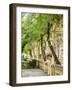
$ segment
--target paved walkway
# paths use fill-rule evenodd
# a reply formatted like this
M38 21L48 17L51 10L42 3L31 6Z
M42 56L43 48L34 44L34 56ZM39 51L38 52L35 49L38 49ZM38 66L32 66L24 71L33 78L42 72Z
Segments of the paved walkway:
M21 71L21 75L22 77L33 76L47 76L46 72L45 74L43 70L39 69L25 69Z

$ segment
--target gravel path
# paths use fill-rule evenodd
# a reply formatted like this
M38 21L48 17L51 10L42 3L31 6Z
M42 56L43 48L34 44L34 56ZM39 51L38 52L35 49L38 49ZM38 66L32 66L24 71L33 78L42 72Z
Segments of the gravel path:
M45 74L43 70L39 69L25 69L21 71L21 75L22 77L33 76L47 76L46 72Z

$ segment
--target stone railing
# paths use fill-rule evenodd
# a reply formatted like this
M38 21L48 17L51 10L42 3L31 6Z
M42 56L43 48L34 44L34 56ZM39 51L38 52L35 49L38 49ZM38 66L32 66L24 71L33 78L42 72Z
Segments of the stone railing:
M54 75L54 76L57 75L63 75L63 66L62 65L54 64L49 64L47 61L46 63L43 61L37 61L37 63L38 67L44 71L44 72L49 73L47 74L51 76Z

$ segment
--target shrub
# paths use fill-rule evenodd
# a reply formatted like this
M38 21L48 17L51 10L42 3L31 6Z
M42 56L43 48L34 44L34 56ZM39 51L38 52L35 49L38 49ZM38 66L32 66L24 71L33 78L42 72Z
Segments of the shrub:
M34 60L25 61L21 61L21 69L26 69L35 68L36 66L36 60L32 59Z

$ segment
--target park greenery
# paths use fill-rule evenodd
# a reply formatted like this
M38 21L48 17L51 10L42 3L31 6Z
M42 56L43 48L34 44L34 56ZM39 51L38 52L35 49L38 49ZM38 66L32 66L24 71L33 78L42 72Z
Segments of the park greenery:
M61 64L59 60L57 55L56 54L55 49L54 51L54 46L53 42L56 43L53 41L52 43L51 36L52 38L52 33L56 33L57 28L61 26L63 26L63 21L62 21L63 19L63 15L59 14L46 14L38 13L40 14L36 13L22 13L21 22L21 53L25 53L29 55L31 58L35 58L37 57L39 58L40 56L43 57L44 62L45 61L47 60L47 56L46 50L47 46L51 52L51 54L47 54L50 56L53 56L55 61L57 64Z

